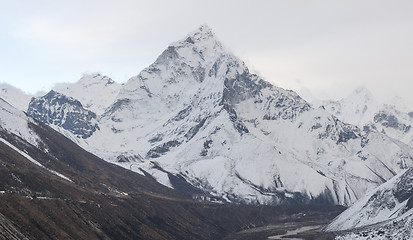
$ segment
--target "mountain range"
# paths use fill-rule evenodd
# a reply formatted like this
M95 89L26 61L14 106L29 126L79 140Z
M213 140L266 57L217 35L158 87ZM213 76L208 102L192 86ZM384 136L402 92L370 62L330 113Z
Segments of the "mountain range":
M384 104L377 101L367 88L361 87L355 90L352 94L338 101L317 101L313 104L317 106L323 106L325 109L333 114L343 121L357 126L362 129L373 129L382 133L390 137L401 141L409 146L413 146L413 140L412 131L409 130L413 124L413 111L408 109L408 108L399 102L403 101L399 98L396 98L399 104L392 103Z
M277 87L250 72L246 64L225 48L208 26L203 26L180 40L173 43L160 55L154 63L123 85L115 84L110 78L98 75L85 77L75 84L68 86L60 92L54 91L31 100L27 112L32 117L53 127L87 150L108 161L148 176L169 187L176 188L174 179L179 179L198 191L193 196L221 201L254 204L270 204L323 203L349 205L363 196L366 191L379 185L412 165L412 150L409 146L375 128L363 128L343 122L324 107L314 108L294 92Z
M343 231L337 239L367 239L374 237L384 239L388 236L413 237L407 225L411 224L411 186L413 159L413 112L395 105L378 103L366 88L358 88L349 96L339 101L307 102L296 93L276 86L249 71L245 63L226 49L209 27L205 25L172 44L149 66L123 84L117 83L108 77L100 74L87 74L75 83L57 87L43 96L32 97L10 86L2 85L1 102L2 113L0 117L3 173L2 199L15 199L29 210L43 211L42 200L56 200L53 206L66 209L65 213L84 212L77 217L88 223L87 227L75 221L83 229L80 234L92 234L98 238L146 236L155 239L171 239L188 238L207 239L218 237L241 229L237 224L245 222L248 214L256 214L253 205L265 206L321 204L333 213L337 213L336 205L352 206L326 227L325 231ZM65 228L47 221L60 221L57 216L44 213L34 232L22 228L26 218L12 210L18 205L4 204L0 217L0 227L7 228L12 237L64 238L76 225ZM212 223L205 219L205 209L234 213L239 210L238 219L233 225L222 223L226 218L218 214ZM114 225L106 219L114 213L121 222L131 205L145 210L124 222ZM270 216L280 209L268 207L269 211L257 220L260 225L280 220ZM121 228L139 223L140 231ZM238 207L226 207L227 203L248 204ZM51 229L43 230L38 225L50 224ZM96 214L102 206L99 202L106 204L102 214ZM165 207L158 211L152 211L159 203ZM53 179L53 185L45 184L47 178ZM45 232L58 234L44 236Z
M219 239L254 226L263 226L271 224L280 224L287 219L296 220L329 219L343 210L334 206L330 207L305 206L283 207L233 205L194 201L189 197L174 190L163 186L150 178L109 163L86 151L48 126L34 119L0 99L0 239Z
M411 167L391 179L377 188L369 191L364 197L360 199L344 212L325 228L326 231L339 231L346 232L337 238L338 240L351 239L409 239L413 238L412 223L412 182L413 176ZM384 104L377 102L367 88L358 88L349 96L339 101L331 101L317 102L316 105L323 105L331 112L344 121L347 121L357 125L361 128L377 130L412 147L413 143L410 129L413 123L413 113L397 99L398 104Z

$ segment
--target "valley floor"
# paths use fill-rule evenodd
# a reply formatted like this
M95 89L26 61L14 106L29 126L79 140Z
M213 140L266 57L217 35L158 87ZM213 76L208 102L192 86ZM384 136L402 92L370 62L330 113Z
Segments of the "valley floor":
M299 239L333 239L335 234L327 233L320 233L318 229L326 224L342 211L342 207L325 207L329 209L324 211L317 206L278 207L217 204L175 199L165 199L152 196L125 196L119 201L112 197L110 202L104 202L100 205L93 204L87 200L77 202L61 199L38 198L32 199L11 194L0 194L0 200L1 206L0 210L4 215L0 214L0 239L22 239L34 237L38 239L53 239L58 236L65 236L70 240L75 235L85 240L90 233L98 234L90 239L156 239L160 236L145 235L152 231L135 229L135 233L131 235L125 233L125 228L132 230L138 222L143 222L155 231L165 232L165 239L213 239L233 240L252 239L281 239L268 237L273 236L283 237L287 232L289 236ZM126 212L122 211L124 202L129 200L135 205L140 205L138 212L144 210L148 216L142 216L128 224L125 218L130 218ZM166 214L156 213L149 213L150 209L157 208L167 205L168 209ZM209 238L205 231L194 234L196 228L201 226L210 230L212 234ZM179 219L176 214L182 215L181 226L167 222L173 219ZM105 213L116 215L117 221L101 215ZM179 229L189 231L184 234L176 234ZM151 206L145 206L137 203L147 201ZM171 215L170 209L177 210L179 212ZM136 209L132 209L128 209L137 215ZM310 227L309 231L299 231ZM291 230L297 230L295 234L291 234ZM90 231L90 226L96 230ZM135 198L139 201L131 200Z
M224 238L223 240L246 240L250 239L263 240L276 240L280 239L299 240L327 240L334 239L337 235L334 233L328 232L323 232L320 230L334 218L333 214L326 213L315 216L308 216L302 213L287 216L281 223L247 229L230 235Z

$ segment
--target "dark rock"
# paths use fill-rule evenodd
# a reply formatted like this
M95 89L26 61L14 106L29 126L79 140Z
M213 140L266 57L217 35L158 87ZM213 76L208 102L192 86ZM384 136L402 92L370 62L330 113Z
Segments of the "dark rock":
M162 134L157 134L157 135L149 140L147 140L151 143L159 142L162 141L163 137L162 139Z
M320 128L323 126L319 123L317 123L312 126L312 130L315 130Z
M82 105L79 101L56 92L52 90L49 93L42 97L32 99L28 107L27 114L35 119L48 124L52 124L63 128L82 138L89 138L99 127L96 121L96 114L88 110L84 109Z
M351 139L356 139L360 136L359 135L349 129L344 129L344 130L339 132L339 138L337 142L339 143L346 142Z
M244 125L242 121L238 119L237 114L234 108L227 104L226 103L223 107L223 109L227 111L229 115L230 119L233 123L234 128L242 135L242 134L247 133L249 132L248 128Z
M210 149L211 145L213 142L213 140L209 139L211 140L206 140L203 145L204 145L204 149L201 151L200 156L207 156L208 152L208 149Z
M374 122L379 123L383 126L386 127L396 129L398 130L406 133L407 132L412 128L410 127L412 126L401 123L399 123L397 118L394 115L385 113L386 112L380 112L374 116Z
M410 168L407 172L400 177L400 181L397 183L393 189L393 193L396 198L399 202L402 202L408 199L413 198L413 168Z
M205 149L209 149L211 145L213 142L214 141L210 139L210 140L205 141L204 143L204 147Z
M247 99L252 98L258 95L260 91L260 87L252 80L252 77L246 69L243 73L237 75L234 79L230 79L226 78L224 82L223 96L222 100L224 104L228 104L233 105ZM231 65L227 68L232 67Z
M148 151L147 156L151 158L158 158L162 155L170 151L170 148L176 147L180 145L181 143L176 140L172 140L174 141L169 141L159 146L157 146L153 148Z
M200 129L201 128L202 128L205 123L207 119L208 118L203 118L205 119L202 119L199 123L192 127L190 129L185 135L185 136L187 139L187 141L191 140L198 132Z
M191 44L194 44L195 43L191 37L189 37L184 41Z
M109 116L116 112L117 111L126 107L128 107L128 105L130 105L131 100L129 99L123 98L125 99L119 99L109 107L103 115L104 116ZM116 122L120 122L122 120L116 119L112 116L112 120Z
M185 193L185 196L192 198L193 198L193 195L202 194L209 195L209 194L193 186L191 183L187 182L185 178L180 174L175 175L170 173L168 173L168 177L170 182L174 189L178 191L178 192Z
M182 120L188 116L192 110L192 106L187 106L187 107L180 111L176 116L171 119L174 121L178 121Z
M193 71L191 72L195 80L200 81L198 82L203 82L205 78L206 75L205 70L202 66L199 66L197 67L191 70Z
M123 163L126 162L130 162L141 161L142 163L143 159L141 156L137 155L122 155L124 154L117 156L117 162Z

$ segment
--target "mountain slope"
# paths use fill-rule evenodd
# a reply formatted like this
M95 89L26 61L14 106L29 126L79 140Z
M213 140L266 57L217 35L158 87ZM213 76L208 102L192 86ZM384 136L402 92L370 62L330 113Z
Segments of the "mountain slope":
M384 105L374 116L373 121L366 125L366 126L370 128L374 128L379 131L391 137L399 140L403 142L412 147L413 147L413 131L412 127L413 123L413 113L411 112L408 113L400 111L391 105Z
M333 231L346 230L375 224L399 217L409 211L413 206L413 180L413 169L410 169L396 176L379 187L369 193L353 205L333 221L330 225L326 227L326 230Z
M4 130L10 132L26 141L35 146L39 146L41 143L41 139L35 133L28 125L28 123L33 123L36 121L26 115L23 111L17 109L4 100L0 98L0 127Z
M209 27L203 25L197 30L169 46L153 64L128 81L120 91L114 103L101 115L97 117L99 129L85 139L80 140L61 130L66 135L88 150L104 159L153 178L167 186L177 189L176 178L182 184L191 185L199 190L191 193L194 198L205 198L223 201L256 204L277 204L320 203L349 205L363 195L367 190L375 187L413 164L413 150L406 145L386 136L373 129L363 130L342 122L322 108L315 109L294 92L276 87L250 72L244 62L226 50ZM46 116L35 116L38 120L54 114L45 111Z
M5 102L0 101L0 126L0 239L11 239L15 236L19 239L219 239L251 226L280 223L288 216L297 216L301 212L307 213L310 219L316 217L330 218L339 212L339 208L302 207L286 208L240 206L197 202L191 200L176 192L157 183L152 179L106 162L84 150L49 127L31 119Z
M334 239L338 240L360 240L375 239L380 240L389 239L400 240L413 239L413 230L412 232L413 224L413 211L410 211L390 221L372 226L359 229L353 231L355 232L348 233L344 235L339 236Z
M413 235L412 226L413 222L413 168L410 169L396 176L368 194L340 215L330 224L324 229L328 231L336 231L349 230L355 233L348 234L337 239L369 239L373 237L376 239L386 239L390 237L393 239L410 239Z
M10 85L5 83L1 83L0 86L0 98L6 101L18 109L22 111L26 111L29 103L32 97L32 96L25 93L19 89L16 88Z

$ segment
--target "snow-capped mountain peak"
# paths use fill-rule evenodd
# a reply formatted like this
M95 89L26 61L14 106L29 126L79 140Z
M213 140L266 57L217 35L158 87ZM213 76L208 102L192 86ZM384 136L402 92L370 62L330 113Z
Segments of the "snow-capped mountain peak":
M115 84L115 81L114 81L110 78L106 76L104 76L99 73L94 73L92 74L84 74L80 80L78 82L84 86L84 87L88 87L94 85L99 85L103 84L106 86L113 84Z
M217 44L221 46L222 49L222 44L219 43L217 39L216 35L211 28L207 25L202 25L194 31L188 34L181 40L179 40L171 44L173 46L181 45L183 42L192 44L196 44L199 45L199 43L203 43L200 45L206 45L206 42L211 42L215 43L211 45L213 45Z
M358 86L354 91L354 93L358 95L369 96L373 98L373 97L370 91L367 87L362 85L363 86Z
M175 47L178 51L178 52L182 57L186 57L185 54L189 53L184 51L186 50L179 51L180 49L187 48L191 49L195 53L200 55L198 56L204 57L204 61L208 63L208 58L213 59L220 55L226 51L222 43L218 39L215 34L210 27L206 25L201 25L198 29L191 33L181 40L178 41L171 44L170 47Z
M223 55L228 54L224 49L222 44L218 41L211 29L207 25L203 25L195 31L189 34L181 40L173 43L162 53L152 65L145 69L136 77L131 78L127 83L121 92L121 98L139 98L143 95L153 96L162 94L166 87L169 91L171 85L175 85L178 89L187 90L192 86L203 81L208 73L206 69L210 68ZM136 95L137 89L142 89L141 94Z
M346 102L351 101L361 103L365 105L365 106L372 105L378 105L378 103L377 101L369 89L364 86L360 86L353 91L354 92L345 98Z
M169 112L177 107L181 108L187 102L192 101L190 96L196 95L200 88L207 87L211 90L222 91L225 79L224 74L229 78L235 78L235 75L240 74L247 69L244 63L224 48L209 26L203 25L193 32L189 34L182 39L173 43L157 58L155 62L145 69L138 76L130 78L117 97L118 101L124 101L124 99L144 101L146 106L142 106L142 110L146 108L150 110L157 109L161 112ZM217 82L203 82L207 79L212 80Z
M326 101L322 103L326 110L338 117L341 120L345 122L359 126L363 126L373 119L374 115L379 109L381 105L374 97L366 87L362 86L355 89L351 94L344 98L338 101Z
M399 96L395 96L389 101L389 105L393 105L394 106L399 110L408 113L406 112L411 112L413 111L413 107L409 104L406 101L406 100Z
M82 76L82 78L75 83L67 84L63 87L59 87L55 88L55 90L67 96L69 96L79 100L86 109L90 110L98 115L102 114L108 106L112 104L119 92L122 87L122 84L120 84L108 77L97 73L91 74L86 74Z

